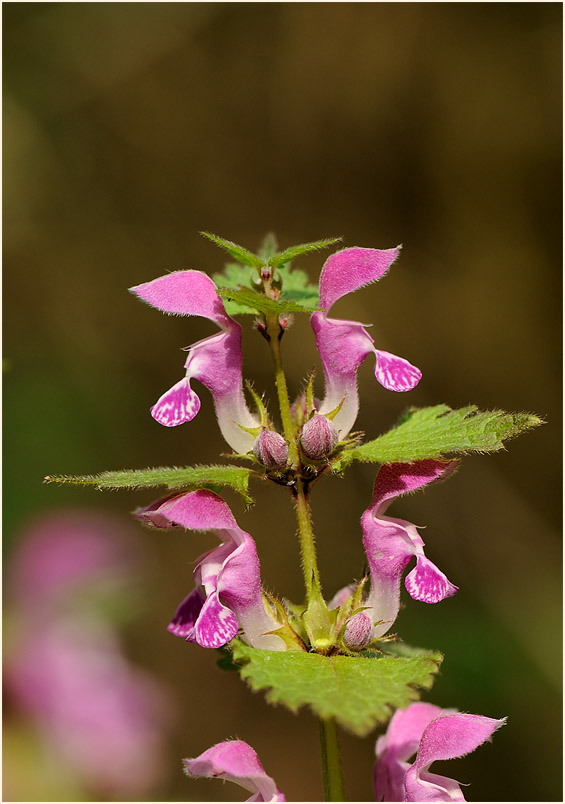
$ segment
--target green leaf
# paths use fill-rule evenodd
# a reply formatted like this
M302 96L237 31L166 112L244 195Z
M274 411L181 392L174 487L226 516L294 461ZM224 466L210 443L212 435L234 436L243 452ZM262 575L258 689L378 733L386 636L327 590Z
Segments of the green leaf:
M266 690L267 702L274 704L281 704L294 712L307 705L321 718L335 718L340 725L362 738L379 724L387 722L395 708L403 708L419 698L418 689L430 689L443 657L440 653L413 649L410 656L380 656L376 658L337 656L330 657L299 651L270 651L254 649L235 639L231 644L235 661L241 664L240 675L254 691Z
M247 266L243 266L238 263L230 263L225 265L223 273L213 273L212 278L216 285L219 287L236 291L242 287L250 286L252 278L255 279ZM233 301L224 298L224 305L227 313L231 316L241 314L253 314L254 310L243 304Z
M249 267L260 268L264 265L264 261L260 257L235 243L210 233L202 231L201 234L225 250L240 263Z
M216 292L223 298L252 309L245 312L253 311L261 313L278 312L276 313L293 312L303 312L310 313L312 310L304 306L293 301L286 301L282 300L276 301L258 293L246 287L235 290L229 288L219 287Z
M277 252L278 246L276 237L273 232L269 232L264 237L258 250L258 254L266 265L270 260Z
M298 256L314 251L320 250L341 240L342 238L339 237L335 238L330 238L294 246L276 254L268 261L271 267L277 268L293 260Z
M490 452L502 449L504 441L544 422L538 416L525 413L506 413L502 411L479 411L473 405L453 411L446 404L420 409L413 408L403 415L398 425L376 439L344 452L332 467L339 472L353 461L384 463L409 462L429 458L440 458L471 452Z
M291 270L289 267L285 266L278 270L282 282L281 301L291 301L296 302L306 308L311 312L319 308L319 294L317 285L310 285L308 276L304 271L297 269Z
M46 476L45 483L53 482L62 484L93 485L99 490L112 489L135 489L164 486L171 490L194 488L206 488L217 492L226 486L233 488L247 505L253 501L248 492L249 477L256 474L251 468L236 466L210 466L149 468L140 470L121 470L104 472L96 475L74 476Z

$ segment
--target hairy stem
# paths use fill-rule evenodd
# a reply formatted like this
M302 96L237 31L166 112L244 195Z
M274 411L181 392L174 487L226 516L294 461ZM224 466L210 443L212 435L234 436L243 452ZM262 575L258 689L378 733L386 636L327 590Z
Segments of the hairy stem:
M286 380L281 358L280 341L281 329L278 320L278 315L267 318L267 333L275 370L275 378L278 396L280 412L283 428L284 435L289 444L289 457L291 465L294 469L298 468L300 461L295 436L295 432L292 420L290 404Z
M320 718L320 739L322 759L322 765L325 801L345 801L344 784L339 745L337 727L334 719L326 719Z
M299 531L302 559L302 564L308 602L310 599L311 593L313 585L321 595L321 586L316 556L315 543L311 520L310 511L306 490L303 482L301 478L297 478L295 485L295 502Z

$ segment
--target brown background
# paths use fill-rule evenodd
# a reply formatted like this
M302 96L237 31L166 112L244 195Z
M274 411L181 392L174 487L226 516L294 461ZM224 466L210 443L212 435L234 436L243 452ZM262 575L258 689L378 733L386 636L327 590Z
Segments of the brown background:
M394 513L426 526L427 551L462 591L436 608L409 601L396 626L406 640L446 653L442 674L427 701L510 720L491 746L437 770L471 783L471 800L557 800L561 797L560 650L560 588L561 6L548 3L412 4L4 3L5 456L5 534L8 553L29 516L47 508L76 504L106 507L123 514L152 498L151 493L101 494L40 485L46 473L88 473L112 468L213 462L224 448L205 389L199 419L178 429L161 428L147 410L182 373L182 347L214 331L202 320L164 317L128 296L126 288L179 268L219 271L223 254L197 235L204 228L254 249L266 231L274 229L282 246L339 234L347 245L387 248L403 242L402 257L386 279L337 304L334 314L372 323L377 346L406 357L424 371L421 385L406 397L386 392L374 380L369 360L360 372L361 410L357 425L373 438L392 424L406 405L450 404L533 411L549 423L497 455L469 457L451 482L397 504ZM130 655L166 680L177 697L179 718L168 780L154 798L178 800L238 800L241 791L218 782L189 782L180 773L179 759L234 735L251 742L290 800L321 798L316 726L309 714L269 708L237 679L214 668L215 656L168 635L164 626L191 585L190 561L211 545L210 536L138 531L146 559L144 607L127 635ZM328 594L359 575L363 562L359 516L369 501L375 469L359 466L317 488L313 503L322 577ZM266 586L297 600L302 596L292 509L279 488L259 488L256 507L248 513L230 496L239 523L256 537ZM343 737L348 798L370 801L373 741ZM284 349L293 394L317 358L307 320L302 320L288 334ZM246 329L245 375L273 396L269 357L261 339ZM324 258L312 256L298 262L315 281Z

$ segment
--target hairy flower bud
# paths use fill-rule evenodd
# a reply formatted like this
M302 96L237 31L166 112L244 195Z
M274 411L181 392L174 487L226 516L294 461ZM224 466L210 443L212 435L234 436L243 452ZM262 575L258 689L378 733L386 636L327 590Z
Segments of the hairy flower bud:
M280 434L266 428L263 429L256 439L253 448L253 452L258 461L263 465L269 468L285 468L288 462L289 452L287 441Z
M373 629L370 617L363 612L359 612L352 617L348 621L345 628L343 639L344 644L351 650L361 650L371 642Z
M339 439L338 431L333 422L321 414L316 414L305 423L302 431L301 440L302 447L306 456L311 459L318 460L330 454L335 448Z

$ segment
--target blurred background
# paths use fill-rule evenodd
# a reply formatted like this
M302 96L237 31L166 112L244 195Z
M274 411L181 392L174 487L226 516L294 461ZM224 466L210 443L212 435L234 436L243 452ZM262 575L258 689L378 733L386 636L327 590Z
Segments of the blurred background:
M42 740L36 714L9 688L5 719L6 800L237 800L245 794L228 784L185 779L179 761L231 736L249 741L290 800L321 800L317 725L307 711L296 716L267 704L234 676L215 668L216 655L167 634L166 624L192 585L192 561L216 542L209 534L152 533L130 523L128 512L158 496L149 492L111 494L41 484L45 474L87 474L110 469L214 462L225 449L206 389L196 421L166 430L151 419L148 408L184 373L182 348L216 330L205 320L166 317L128 295L127 288L177 269L221 270L224 254L197 234L202 228L255 249L266 232L275 230L281 247L340 234L346 246L387 248L403 242L402 255L385 280L339 302L331 314L371 323L377 346L404 357L423 370L423 382L406 396L387 392L375 382L369 360L360 372L361 410L357 425L372 438L390 427L407 405L449 404L534 412L548 423L493 456L469 456L449 483L397 503L391 513L425 526L427 553L461 589L456 597L432 608L410 600L395 627L406 641L446 653L443 669L427 701L509 720L492 745L436 769L470 784L470 800L561 800L561 327L561 5L552 3L480 4L344 3L5 3L4 11L4 323L5 565L9 577L36 523L72 508L110 516L134 532L136 592L129 617L111 624L122 660L153 679L176 713L161 731L163 767L138 785L104 788L78 771L64 750L50 776L31 748ZM355 465L343 479L333 478L314 489L312 501L322 577L328 596L361 573L364 562L359 517L370 501L375 468ZM234 495L225 494L241 526L256 537L266 588L300 601L303 595L292 509L280 488L260 486L255 507L246 513ZM342 736L348 799L370 801L374 740ZM297 320L283 342L292 395L312 366L319 366L307 320ZM273 398L274 387L267 349L246 318L244 375ZM22 602L7 579L7 660L18 654L12 633L34 635L33 618L21 626ZM296 262L316 281L324 254Z

